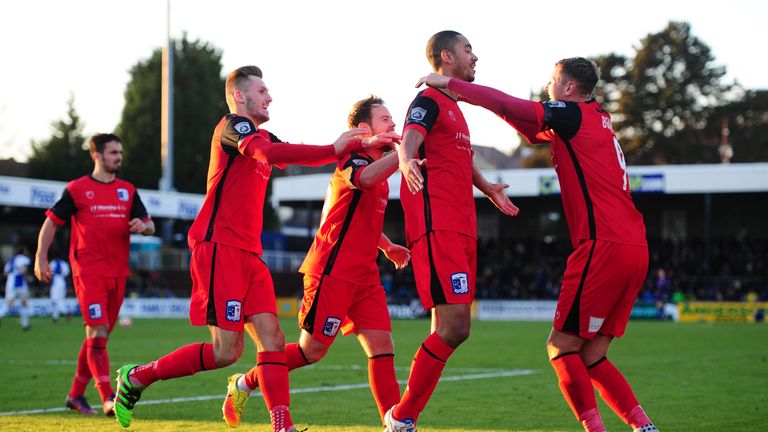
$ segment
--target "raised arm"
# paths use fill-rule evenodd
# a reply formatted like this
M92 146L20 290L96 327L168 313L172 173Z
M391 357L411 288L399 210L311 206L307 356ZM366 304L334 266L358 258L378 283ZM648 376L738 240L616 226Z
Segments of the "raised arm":
M250 135L238 142L238 149L243 155L261 160L268 163L278 165L287 164L320 165L330 163L347 154L365 149L392 145L398 142L400 137L393 133L383 133L375 136L359 137L368 133L368 129L356 128L342 133L334 143L329 145L316 145L294 144L275 142L265 138L259 134Z
M490 87L470 83L462 80L454 79L438 74L432 73L418 80L417 87L423 84L438 88L446 88L459 94L461 99L471 104L480 106L493 112L506 121L525 137L528 142L532 143L543 142L536 136L541 130L543 122L543 112L536 110L536 102L524 99L517 98Z

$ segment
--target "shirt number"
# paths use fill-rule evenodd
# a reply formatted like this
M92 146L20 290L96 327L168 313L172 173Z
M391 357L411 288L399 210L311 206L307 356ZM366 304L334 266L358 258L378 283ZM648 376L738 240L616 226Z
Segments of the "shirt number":
M628 176L627 172L625 159L617 138L614 135L613 139L617 157L619 165L623 172L623 184L622 189L628 192Z

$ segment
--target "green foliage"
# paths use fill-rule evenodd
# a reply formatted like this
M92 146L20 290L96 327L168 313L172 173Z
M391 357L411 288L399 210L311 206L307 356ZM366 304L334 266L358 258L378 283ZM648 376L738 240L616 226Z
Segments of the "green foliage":
M181 192L205 193L205 180L208 166L212 131L220 118L228 111L223 97L224 81L221 75L221 51L205 42L188 40L185 36L174 44L174 92L174 187ZM130 71L131 79L125 91L125 105L118 131L124 141L124 177L139 187L157 189L161 175L160 145L161 135L161 97L162 49L156 49L149 58L139 62Z
M621 142L628 162L639 164L717 162L717 149L704 133L714 109L724 103L724 93L729 87L721 82L726 68L716 65L711 49L702 41L692 34L690 25L684 22L671 22L661 32L649 34L641 40L633 58L610 54L598 57L596 61L601 68L601 79L597 91L598 99L613 116L613 124Z
M86 145L87 139L83 134L80 118L74 107L74 97L71 96L68 102L67 118L52 122L52 136L46 140L32 143L32 152L28 162L29 176L33 178L66 181L74 179L90 173L93 168L93 163Z
M632 321L625 337L614 342L609 357L625 374L640 402L660 429L666 432L682 432L703 430L764 431L766 422L764 382L768 382L768 345L755 342L767 339L768 327L764 324L690 324ZM419 430L448 432L511 431L540 432L577 431L580 427L560 393L543 345L552 324L543 322L474 322L470 339L454 353L433 396L420 419ZM15 319L3 319L2 334L4 351L0 352L0 412L63 407L63 399L71 383L78 351L83 341L82 327L76 322L52 324L46 319L33 319L31 332L21 332ZM317 364L291 372L291 414L298 424L314 432L366 432L380 429L376 408L367 385L367 360L355 337L338 337L326 358ZM250 369L256 361L253 343L246 342L244 355L234 366L179 379L158 382L142 394L130 431L225 430L221 416L221 404L228 375ZM109 351L113 370L125 362L149 362L185 344L208 341L211 335L204 327L190 327L187 320L136 320L131 328L117 328L110 338ZM113 418L59 412L0 416L0 430L71 431L120 429ZM427 320L396 320L392 323L396 349L395 364L398 378L404 386L414 352L430 331ZM268 430L268 416L262 398L256 395L247 403L241 430ZM624 424L600 401L599 408L608 430L628 430ZM298 333L295 319L282 319L287 341L295 341ZM531 375L497 376L496 371L533 370ZM91 384L85 395L93 405L98 405L98 395ZM167 402L171 398L189 398L178 402ZM452 381L472 374L477 377Z
M722 122L725 118L730 133L729 140L734 150L733 162L745 162L768 161L768 90L742 90L743 94L734 101L726 104L715 109L711 115L705 131L707 137L714 147L720 143L720 137L722 133Z

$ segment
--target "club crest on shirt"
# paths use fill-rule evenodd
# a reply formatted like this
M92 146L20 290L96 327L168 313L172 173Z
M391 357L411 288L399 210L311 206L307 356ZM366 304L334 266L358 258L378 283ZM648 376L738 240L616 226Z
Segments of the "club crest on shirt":
M468 279L467 273L459 272L451 275L451 282L452 290L454 294L465 294L469 292Z
M427 112L424 108L419 107L415 107L411 109L409 117L410 119L418 122L422 122L426 116Z
M88 190L90 191L86 191L85 195L87 199L93 199L94 197L94 191Z
M334 317L328 317L323 327L323 333L325 336L332 337L336 336L339 330L341 323L341 319Z
M251 127L249 122L245 121L236 124L233 126L236 131L242 135L251 132Z
M454 113L451 109L450 111L449 109L448 114L452 121L456 122L456 118Z
M128 201L129 199L129 194L127 189L123 188L118 188L117 191L118 199L121 201Z
M226 306L226 320L234 322L239 322L241 319L241 302L234 300L228 300Z
M91 319L98 319L102 317L102 312L100 304L92 304L88 306L88 312Z

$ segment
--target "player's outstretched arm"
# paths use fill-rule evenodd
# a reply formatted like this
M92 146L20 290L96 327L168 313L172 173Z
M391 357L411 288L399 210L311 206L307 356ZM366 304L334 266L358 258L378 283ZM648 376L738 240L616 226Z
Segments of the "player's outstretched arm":
M409 249L403 246L393 243L386 235L382 233L379 243L379 248L384 253L387 258L395 264L396 269L402 269L406 267L410 259L410 253Z
M461 99L469 103L483 107L493 112L503 119L521 133L531 143L543 142L535 137L540 131L543 118L539 118L535 106L536 102L514 97L491 87L483 86L452 78L435 73L431 73L419 79L416 86L426 85L437 88L449 89L458 93Z
M513 204L504 192L504 189L509 188L509 184L499 183L491 183L486 180L478 166L473 161L473 184L490 199L501 212L509 216L516 216L519 212L519 208Z
M400 143L401 139L400 135L392 132L385 132L371 136L368 128L354 128L343 133L333 145L337 157L341 157L352 152L369 149L384 147L394 148L396 144Z

